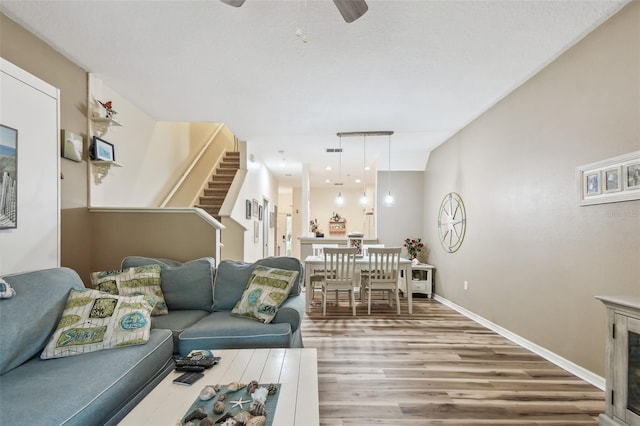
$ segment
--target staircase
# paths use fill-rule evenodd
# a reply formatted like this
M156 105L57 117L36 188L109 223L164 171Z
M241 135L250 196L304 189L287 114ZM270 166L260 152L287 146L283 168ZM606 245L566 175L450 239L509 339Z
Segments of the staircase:
M199 203L194 206L200 208L207 212L217 220L222 221L219 212L236 173L240 165L240 152L226 152L223 159L210 180L199 199Z

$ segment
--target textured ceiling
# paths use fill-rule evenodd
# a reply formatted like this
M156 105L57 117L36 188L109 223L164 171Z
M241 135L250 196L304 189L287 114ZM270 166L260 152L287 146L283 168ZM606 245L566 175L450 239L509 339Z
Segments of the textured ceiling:
M369 12L352 24L345 23L331 0L248 1L240 8L230 7L217 0L181 1L1 1L0 9L156 119L172 121L224 122L283 181L299 185L303 162L309 164L313 185L324 185L325 176L337 181L338 155L325 153L325 149L340 144L336 132L391 129L391 170L423 170L430 151L513 90L624 6L628 1L543 0L437 1L368 0ZM363 138L343 139L342 179L346 184L363 175ZM388 137L367 138L367 159L376 169L388 169ZM324 171L327 164L334 165L331 173Z

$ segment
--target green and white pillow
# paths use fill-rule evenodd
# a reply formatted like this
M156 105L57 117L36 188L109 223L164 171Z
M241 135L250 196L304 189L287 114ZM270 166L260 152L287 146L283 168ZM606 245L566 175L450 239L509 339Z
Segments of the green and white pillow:
M144 344L149 340L151 325L150 314L153 308L146 295L130 296L132 297L112 295L101 291L86 289L72 289L69 294L65 308L57 327L40 357L46 359L63 357L113 348Z
M287 270L267 267L258 265L253 271L248 281L243 294L240 300L236 304L230 314L235 316L251 318L266 323L270 323L276 315L278 308L287 298L298 276L298 271Z
M91 274L92 288L112 294L124 296L145 295L152 297L157 301L151 316L168 314L168 310L161 287L161 266L157 264L149 264L151 265L137 266L122 270L113 271L95 272Z

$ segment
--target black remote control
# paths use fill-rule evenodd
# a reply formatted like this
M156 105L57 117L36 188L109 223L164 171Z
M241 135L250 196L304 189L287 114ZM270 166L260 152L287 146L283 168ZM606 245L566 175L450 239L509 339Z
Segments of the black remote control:
M187 385L187 386L192 384L201 378L204 377L204 373L194 372L187 372L173 380L173 383L181 385Z
M182 366L178 366L174 369L177 371L186 371L197 372L201 372L205 370L205 366L191 365L180 365Z

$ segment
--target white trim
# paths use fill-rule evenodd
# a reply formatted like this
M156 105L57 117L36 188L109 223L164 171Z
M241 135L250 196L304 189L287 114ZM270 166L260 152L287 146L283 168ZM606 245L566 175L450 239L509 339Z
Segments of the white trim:
M434 299L446 306L451 308L474 321L538 355L574 375L598 388L603 391L605 390L605 378L601 377L590 371L564 358L559 355L516 334L454 303L434 293Z
M175 207L159 207L157 208L153 207L149 208L139 207L90 207L89 212L114 213L112 212L121 213L142 213L165 214L169 213L174 214L195 214L215 228L218 229L225 229L225 226L214 218L201 208Z

